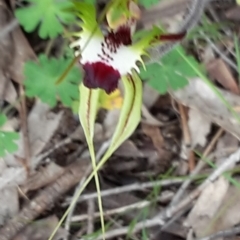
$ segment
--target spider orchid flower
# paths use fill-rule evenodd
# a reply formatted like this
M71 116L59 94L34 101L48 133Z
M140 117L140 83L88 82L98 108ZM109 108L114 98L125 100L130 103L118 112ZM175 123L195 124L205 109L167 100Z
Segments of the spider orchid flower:
M132 75L132 71L139 72L139 67L137 66L137 62L141 62L143 64L141 56L145 54L145 49L149 46L151 41L160 34L160 30L156 28L151 31L145 38L136 43L132 42L133 29L139 17L140 11L134 2L130 2L129 5L133 10L129 13L132 15L128 17L124 14L119 17L119 21L111 21L111 10L108 11L107 18L109 29L105 35L98 26L96 19L96 14L94 6L84 3L76 3L76 7L78 12L78 16L82 21L80 25L82 29L81 33L74 34L80 38L70 45L73 47L78 47L81 51L81 55L80 62L84 71L84 75L83 84L90 89L95 89L99 88L105 90L108 94L117 89L119 80L124 76Z
M80 63L84 71L84 76L83 81L80 86L80 107L79 112L80 120L85 130L85 135L93 139L93 130L95 118L98 107L99 95L101 90L104 90L108 95L118 88L119 79L123 82L124 88L124 99L120 118L116 131L124 132L123 142L134 130L140 121L141 112L142 90L142 83L138 75L139 69L138 62L144 67L142 57L147 54L147 49L157 42L171 40L178 40L182 35L177 36L171 35L164 35L162 31L156 27L149 31L141 38L139 37L134 40L133 35L136 24L140 17L140 9L134 0L121 0L121 8L113 4L107 12L106 17L108 25L108 30L105 34L99 26L96 19L96 10L94 5L81 2L74 1L74 10L77 17L81 19L80 25L81 31L73 34L79 38L69 46L73 48L77 48L81 51L76 53L78 56L80 52ZM120 143L118 140L119 144L114 144L114 150ZM135 121L128 121L133 117ZM117 16L113 17L117 10ZM122 128L120 131L118 128Z
M134 0L114 0L112 7L109 8L106 15L108 25L108 29L106 33L103 32L97 23L95 6L90 4L74 1L74 11L77 17L81 19L79 25L82 31L72 34L79 38L69 46L80 49L76 52L76 56L80 56L79 60L84 72L84 78L79 88L80 94L79 117L86 139L88 145L93 167L93 171L79 191L79 195L94 176L98 193L99 211L103 213L99 183L97 172L109 158L118 147L130 136L140 122L141 115L142 95L142 82L138 75L139 69L138 62L144 67L142 57L147 54L147 49L160 40L168 40L168 35L162 35L162 31L156 27L149 31L141 38L142 35L134 38L133 35L137 20L140 18L140 10ZM95 120L99 106L101 90L109 94L117 90L120 79L124 87L124 95L123 102L117 126L111 140L109 147L98 164L96 164L95 153L93 141ZM101 224L104 233L104 223L103 214L101 214ZM120 3L121 7L119 8L115 3Z
M76 56L80 54L80 60L84 73L83 81L80 86L80 104L79 115L81 123L84 129L88 144L92 145L93 132L94 123L97 111L100 91L104 90L108 95L117 89L120 79L123 83L124 87L124 98L120 118L116 130L112 139L111 153L132 133L140 121L141 113L142 89L142 83L138 75L139 69L138 62L144 67L142 57L147 54L147 49L157 42L171 40L177 40L183 35L164 35L162 31L156 27L146 33L143 37L133 38L134 31L136 24L140 17L140 9L134 0L121 0L121 8L113 4L114 7L109 9L106 15L108 25L108 29L105 34L99 26L96 19L96 11L94 5L81 2L74 2L75 6L74 10L77 17L81 19L80 25L81 31L73 34L79 38L69 46L80 49L76 52ZM113 17L117 10L117 16Z
M114 91L118 86L119 80L124 76L132 75L132 71L140 72L137 63L139 62L144 66L142 59L142 55L146 55L146 49L152 45L150 44L157 41L155 40L171 40L171 35L163 35L160 29L155 27L150 31L141 39L137 42L133 42L132 37L137 20L140 18L140 10L135 2L133 1L124 0L128 9L125 10L130 12L129 13L123 12L115 21L112 17L113 13L113 9L110 9L106 15L109 28L108 32L105 35L101 30L96 20L96 11L94 6L86 3L75 3L77 15L82 21L79 25L83 30L79 33L74 33L75 36L79 37L79 39L72 43L70 47L78 47L81 52L80 62L84 71L84 75L83 84L87 87L91 89L99 88L105 90L108 94Z

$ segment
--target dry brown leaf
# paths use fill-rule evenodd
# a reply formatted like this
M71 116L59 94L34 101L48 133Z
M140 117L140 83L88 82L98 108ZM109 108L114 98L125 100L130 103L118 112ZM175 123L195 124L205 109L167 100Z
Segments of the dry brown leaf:
M7 74L10 78L19 83L22 83L24 79L24 73L23 69L26 61L32 59L36 60L36 55L23 34L21 29L18 25L10 34L3 38L0 42L0 57L1 55L0 64L0 80L2 81L1 71L2 67L2 62L6 65L8 70ZM11 22L14 18L10 11L3 0L0 0L0 31L6 24ZM12 8L15 4L11 1ZM1 93L0 96L1 98Z
M13 32L13 39L15 48L14 57L13 61L10 68L10 75L13 80L19 83L23 83L24 78L24 70L23 72L25 62L29 60L35 60L36 58L36 56L31 47L24 36L20 28L18 26Z
M166 171L166 170L169 166L171 158L172 160L173 153L165 148L165 141L158 127L145 124L142 124L142 128L144 133L145 134L151 139L154 146L158 154L158 157L156 158L150 158L150 154L148 157L148 160L150 167L154 168L154 171L158 172L158 173Z
M216 232L226 230L233 227L238 224L239 224L240 220L240 213L239 215L240 207L240 203L239 199L240 197L240 193L239 189L234 186L231 185L228 190L221 207L222 211L222 214L215 217L218 217L216 221L213 223L212 232L209 233L212 234Z
M220 177L219 179L214 182L209 184L202 192L200 196L189 214L185 223L185 225L189 227L189 226L192 227L195 232L197 237L200 238L205 236L209 234L209 232L213 226L213 221L212 221L214 217L218 212L225 196L228 190L229 185L229 181L224 178L225 177Z
M227 191L223 200L221 200L222 202L220 207L212 216L212 221L206 220L206 225L210 222L209 226L211 226L205 229L208 231L204 232L208 235L214 234L221 231L227 230L234 227L235 226L240 223L240 217L239 213L240 209L240 203L239 199L240 197L240 193L239 189L234 186L230 185ZM214 189L214 194L219 189ZM211 201L212 196L208 199Z
M189 117L189 119L188 123L191 136L191 147L193 148L198 145L204 147L207 141L207 136L209 133L211 129L211 122L199 111L194 109L190 109L188 113Z
M233 135L229 133L225 133L218 141L216 147L215 152L214 150L214 154L216 157L216 162L219 163L225 160L226 157L230 155L229 154L237 150L239 146L239 140L233 136Z
M144 134L145 134L149 137L150 137L152 141L154 146L159 153L160 156L162 153L162 149L164 145L164 139L161 133L159 128L154 126L151 126L146 124L142 124L142 129Z
M2 173L0 177L0 190L4 189L5 187L16 186L24 183L27 178L27 176L26 169L23 167L7 167ZM1 192L0 194L1 196Z
M4 100L10 103L14 103L17 98L17 94L16 90L13 85L13 83L9 80L11 79L5 78L7 77L0 72L0 87L1 85L0 92L0 100Z
M10 34L5 35L0 41L0 87L0 100L5 100L11 103L15 101L17 94L15 89L8 75L9 68L12 64L13 58L13 51L14 51L12 35ZM0 1L0 31L6 27L10 20L10 13L4 1Z
M163 126L164 124L164 123L160 121L151 114L148 110L144 104L143 104L141 109L142 113L142 118L141 122L144 123L148 125L159 126Z
M6 34L6 36L3 36L0 40L0 52L1 56L0 61L0 70L4 72L8 70L8 68L11 64L13 55L13 42L12 35L10 34ZM4 29L8 24L9 23L11 18L11 14L7 6L3 0L0 0L0 31Z
M131 140L127 140L115 151L114 155L116 156L125 157L132 157L134 158L143 157L143 154L141 152Z
M31 145L30 147L31 151L31 156L33 157L40 153L46 145L58 127L63 114L60 112L56 114L50 111L50 107L46 104L39 101L38 100L30 113L28 117L28 121L29 137ZM21 162L17 161L14 155L20 158L24 159L24 144L22 132L20 132L20 139L16 142L18 145L18 151L13 155L7 155L4 159L7 164L11 166L21 166ZM32 162L30 167L34 168L39 162ZM33 158L38 159L39 158Z
M238 20L236 21L240 20L240 6L234 6L234 7L228 10L225 15L226 15L227 18L231 20Z
M0 195L0 225L4 225L2 224L5 223L6 220L14 216L18 213L19 209L18 191L16 187L14 186L15 187L7 188L1 190Z
M236 94L239 94L239 88L231 72L231 71L224 61L222 59L218 58L219 59L214 59L210 62L207 65L207 70L209 74L212 79L217 81L225 88Z
M240 139L240 124L238 120L229 110L225 104L222 101L204 81L199 78L195 78L190 80L188 85L182 89L175 91L171 91L171 95L178 101L184 105L190 108L196 109L205 115L209 120L209 121L213 122L217 124L227 131L231 133L239 139ZM227 102L233 107L240 106L240 97L228 91L224 91L218 88L217 88ZM238 114L238 115L240 119L240 115Z

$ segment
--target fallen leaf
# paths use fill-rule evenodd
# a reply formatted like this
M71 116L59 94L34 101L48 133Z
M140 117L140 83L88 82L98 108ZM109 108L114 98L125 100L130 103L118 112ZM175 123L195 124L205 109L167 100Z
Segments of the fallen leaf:
M213 226L213 220L214 216L218 213L224 199L228 190L229 185L229 181L225 178L224 177L220 177L219 179L214 182L209 184L202 192L200 196L188 216L186 222L183 224L188 227L192 227L195 232L196 236L199 238L203 237L209 234L209 232Z
M13 44L12 33L8 34L0 39L0 57L1 55L0 64L0 87L1 85L0 92L0 100L5 100L11 103L12 103L16 100L17 94L15 89L10 79L9 74L9 68L12 64L14 52ZM4 1L1 1L0 6L0 31L2 34L2 30L9 24L10 20L10 12L6 5Z
M178 101L184 105L197 110L201 112L209 121L217 124L227 131L229 132L239 139L240 139L240 124L238 120L232 112L230 112L228 108L222 101L213 91L201 78L195 78L190 80L188 85L182 89L175 91L174 92L170 90L171 95ZM240 106L240 97L236 95L231 93L232 92L222 90L216 87L217 89L228 103L234 108L237 106ZM235 109L237 110L239 118L239 110Z
M231 72L231 71L224 61L220 58L216 59L214 59L207 64L207 70L210 76L210 78L217 81L225 88L236 94L239 94L239 88Z
M153 143L155 148L159 151L162 151L160 150L164 145L164 139L161 133L159 128L154 126L150 126L146 124L142 124L142 129L144 134L145 134L149 137L150 137Z
M12 33L14 50L14 57L10 66L9 73L12 79L17 82L22 84L25 78L23 69L24 69L25 62L29 60L36 60L37 58L33 50L29 44L27 40L23 34L21 29L20 27L16 27Z
M0 87L1 85L0 92L0 100L4 100L10 103L14 103L17 98L17 94L16 90L13 85L13 84L10 79L6 77L6 76L2 74L1 69L0 71Z
M14 186L15 187L7 188L1 190L0 197L0 207L1 205L0 212L0 225L3 225L7 219L8 219L14 216L18 213L19 209L18 191L16 187Z
M127 140L115 151L114 155L117 156L123 157L134 158L143 157L143 154L141 152L136 146L133 141L129 140Z
M148 110L144 104L142 104L142 109L141 107L142 113L142 118L141 122L142 122L148 125L159 126L163 126L164 124L164 123L160 121L151 114Z
M7 167L2 173L0 177L0 190L5 189L3 188L10 187L20 185L24 183L27 178L27 176L26 169L23 167ZM0 194L1 196L1 192Z
M225 13L227 14L225 14L228 19L237 21L240 20L240 6L234 6L234 7L230 9Z
M30 147L31 157L33 157L40 153L46 145L58 127L63 114L62 112L56 113L51 112L49 106L37 100L36 103L28 117L28 127L29 139L31 144ZM23 135L20 131L20 138L17 142L18 146L18 151L14 154L17 156L24 159L24 146ZM11 166L21 166L21 165L12 154L10 154L3 158L7 164ZM39 162L33 161L31 163L31 167L34 168ZM38 158L33 158L34 160L38 160Z
M189 117L189 119L188 124L191 136L191 147L193 148L198 145L204 147L207 141L207 136L209 133L211 129L211 122L199 111L194 109L190 109L188 113Z
M214 154L216 158L216 163L218 164L223 162L226 158L230 154L238 149L239 145L239 140L236 138L231 134L227 132L218 140L214 153Z
M172 159L173 153L165 148L165 141L158 127L145 124L142 124L142 129L144 134L145 134L151 139L154 146L158 154L158 158L156 160L156 158L148 159L149 164L153 169L154 167L154 171L158 172L158 173L166 171L166 170L171 162L170 160Z
M221 208L223 211L222 213L213 224L212 230L213 231L209 233L212 234L216 232L226 230L231 228L240 223L240 217L239 213L240 209L240 203L239 199L240 197L240 193L239 189L234 186L231 185L228 190L222 203Z

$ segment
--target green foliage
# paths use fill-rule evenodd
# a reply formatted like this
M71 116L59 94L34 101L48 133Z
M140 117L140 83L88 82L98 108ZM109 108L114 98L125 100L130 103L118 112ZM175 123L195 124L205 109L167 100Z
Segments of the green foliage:
M66 77L61 83L57 84L56 82L70 64L71 60L67 60L63 58L57 59L53 58L49 59L44 55L40 55L38 59L38 63L30 61L25 64L24 72L25 78L24 85L26 89L26 95L29 97L38 97L44 102L48 104L53 107L57 104L57 96L65 106L71 107L73 101L79 99L79 95L78 86L80 82L81 78L81 74L77 67L73 67Z
M2 157L6 155L8 153L12 153L16 151L18 147L17 146L17 145L14 141L18 139L19 139L19 134L15 132L13 132L1 130L1 127L6 123L7 119L7 117L3 114L0 113L0 157Z
M95 4L96 2L96 0L84 0L83 2L90 4Z
M180 53L186 55L182 47L178 46L178 47L174 49L162 58L160 63L156 63L150 64L146 66L146 70L141 69L140 75L143 80L148 80L148 84L162 94L166 93L170 89L176 90L185 86L188 84L188 78L195 77L197 75L193 68L185 61L184 62ZM187 57L195 67L199 69L200 67L199 63L191 56L187 56Z
M189 40L204 39L206 36L212 40L216 41L217 40L222 39L223 36L222 35L221 30L223 30L223 28L231 24L229 23L222 23L224 22L218 23L214 23L208 20L209 19L205 16L203 16L201 21L201 25L198 25L193 28L187 35L186 39Z
M145 8L149 8L154 5L160 2L162 0L139 0L139 4L145 7Z
M67 0L61 0L63 1L55 0L26 0L29 4L28 6L15 10L15 14L20 23L24 28L26 32L31 32L35 30L39 25L39 36L44 39L49 37L53 38L62 33L63 31L63 24L68 24L74 20L74 15L70 12L66 10L72 6L71 1Z

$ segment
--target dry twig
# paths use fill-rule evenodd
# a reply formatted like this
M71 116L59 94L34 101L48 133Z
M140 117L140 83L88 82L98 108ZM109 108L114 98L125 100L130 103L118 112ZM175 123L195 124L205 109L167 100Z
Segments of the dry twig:
M135 183L128 185L105 190L101 191L101 197L105 197L113 195L120 194L126 192L130 192L139 190L143 190L147 188L151 188L161 186L168 186L181 183L185 180L177 178L175 179L169 179L154 181L147 182L141 183ZM97 198L97 193L95 192L93 193L91 193L83 195L79 197L78 202L79 202L95 198ZM66 202L69 204L72 200L72 198L68 198Z

